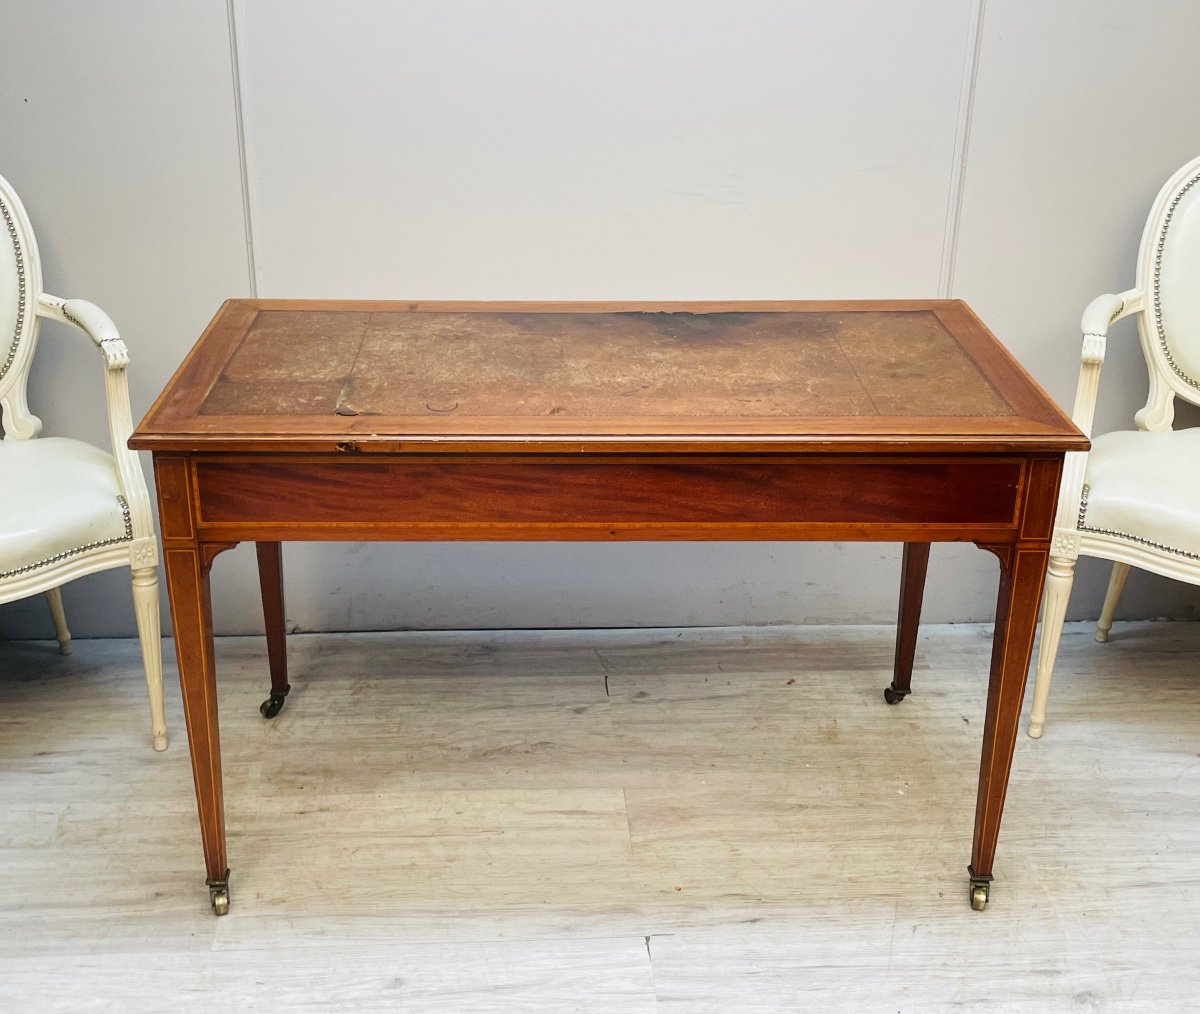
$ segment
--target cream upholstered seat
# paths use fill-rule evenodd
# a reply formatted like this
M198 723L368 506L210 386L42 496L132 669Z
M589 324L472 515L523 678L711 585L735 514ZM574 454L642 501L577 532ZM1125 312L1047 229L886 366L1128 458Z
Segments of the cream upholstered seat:
M1090 436L1109 325L1121 318L1135 314L1150 381L1147 404L1134 415L1135 430L1113 432L1095 438L1091 452L1066 455L1045 592L1042 629L1029 732L1035 738L1042 735L1049 686L1077 558L1086 555L1112 560L1114 568L1096 632L1097 641L1106 641L1129 568L1134 566L1194 584L1200 584L1200 477L1195 466L1200 454L1200 430L1172 430L1175 397L1200 405L1200 157L1182 167L1162 188L1152 207L1141 242L1135 289L1098 297L1084 311L1082 360L1073 419Z
M1188 467L1188 462L1200 462L1200 429L1161 432L1116 431L1097 438L1089 455L1080 502L1079 531L1125 539L1147 547L1200 561L1200 472Z
M128 507L120 491L115 461L110 454L83 442L59 438L43 438L36 441L7 441L0 443L0 471L10 492L0 500L0 577L34 570L56 557L70 555L73 551L132 541L132 527Z
M63 582L112 567L131 567L134 606L149 691L153 745L160 751L167 746L164 712L157 572L158 552L147 489L137 458L126 446L132 424L125 370L129 363L128 351L111 320L97 306L82 300L64 300L42 292L40 266L35 237L23 206L7 181L0 177L0 390L0 570L0 604L42 592L47 597L62 653L70 653L71 645L59 589ZM40 438L42 423L27 404L27 380L37 342L39 317L49 317L84 331L99 352L105 379L111 453L83 442L59 437Z

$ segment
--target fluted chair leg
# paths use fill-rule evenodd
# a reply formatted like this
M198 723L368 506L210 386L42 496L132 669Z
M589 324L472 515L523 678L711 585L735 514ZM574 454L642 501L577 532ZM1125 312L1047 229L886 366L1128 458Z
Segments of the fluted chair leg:
M1031 715L1027 734L1034 739L1042 737L1046 706L1054 666L1068 603L1073 583L1076 558L1052 557L1049 563L1044 593L1040 644L1038 653Z
M132 570L132 588L134 607L148 689L152 723L153 746L156 751L164 751L168 744L165 716L162 665L161 630L157 569L152 567Z

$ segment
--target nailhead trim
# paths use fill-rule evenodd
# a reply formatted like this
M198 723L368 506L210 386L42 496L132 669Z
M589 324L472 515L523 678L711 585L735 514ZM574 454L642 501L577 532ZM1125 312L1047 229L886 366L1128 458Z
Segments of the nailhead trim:
M125 532L124 536L94 542L59 553L51 557L4 572L0 572L0 580L11 578L92 550L134 540L129 506L124 496L118 495L117 499L121 508Z
M1085 517L1090 489L1086 483L1082 490L1082 495L1077 522L1077 527L1080 531L1112 537L1117 537L1155 549L1167 552L1189 559L1200 560L1200 554L1187 551L1127 533L1114 530L1091 527L1085 524Z
M1176 195L1169 208L1164 220L1156 250L1153 285L1155 326L1159 344L1168 363L1175 374L1192 387L1200 390L1200 383L1183 372L1176 363L1168 346L1162 319L1160 280L1162 264L1167 233L1173 216L1177 207L1188 191L1200 181L1199 173L1185 183Z
M5 376L13 364L22 333L25 318L27 293L25 263L21 245L13 218L6 204L0 199L0 213L3 217L13 245L16 261L19 293L16 323L6 358L0 368L0 380Z

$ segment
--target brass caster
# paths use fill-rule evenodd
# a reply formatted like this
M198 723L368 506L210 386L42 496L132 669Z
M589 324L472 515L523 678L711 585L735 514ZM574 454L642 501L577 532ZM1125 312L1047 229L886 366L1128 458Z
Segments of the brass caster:
M223 916L228 913L230 905L229 870L226 870L224 878L219 880L210 880L206 882L209 889L211 906L214 916Z
M972 909L976 911L983 911L986 907L989 899L990 887L993 877L989 874L976 874L972 868L968 866L968 871L970 875L969 898Z
M901 690L897 689L894 682L890 686L884 689L883 693L885 701L890 705L894 705L899 703L912 691L908 690Z
M273 718L279 714L283 707L285 698L291 688L289 683L281 693L272 692L267 700L260 705L260 713L264 718L269 719Z

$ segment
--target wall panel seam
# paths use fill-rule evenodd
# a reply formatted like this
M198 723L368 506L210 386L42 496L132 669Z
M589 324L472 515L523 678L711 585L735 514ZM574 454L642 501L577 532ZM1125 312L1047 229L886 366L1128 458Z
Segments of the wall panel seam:
M252 210L242 92L240 54L237 29L236 0L226 0L228 35L229 39L235 122L237 141L248 276L249 296L255 299L258 295L258 268L255 253Z
M986 7L986 0L974 0L969 48L965 58L954 144L954 156L948 193L945 230L938 293L940 298L950 298L953 290L972 121Z

